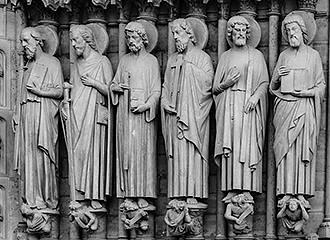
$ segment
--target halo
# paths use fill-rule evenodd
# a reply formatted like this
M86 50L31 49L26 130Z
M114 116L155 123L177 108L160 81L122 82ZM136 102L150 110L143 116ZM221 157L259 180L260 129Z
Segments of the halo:
M239 16L243 17L249 22L250 26L250 35L248 40L247 38L247 45L251 46L255 49L258 45L260 41L261 37L261 30L260 26L256 20L254 18L247 15L239 15ZM233 43L229 38L228 34L226 32L226 37L227 41L231 48L232 46L233 48Z
M86 26L92 30L95 40L96 45L100 54L103 54L106 50L108 48L109 42L109 37L107 32L106 29L99 24L97 23L90 23L86 25Z
M190 25L193 30L196 40L197 41L196 46L200 48L200 49L204 49L206 47L208 40L209 33L208 30L207 26L204 21L194 17L190 17L186 18L186 20Z
M40 34L43 40L43 45L44 43L43 49L45 52L51 55L54 55L58 49L59 45L59 39L57 34L55 30L54 30L48 26L44 25L38 25L40 26L36 26L35 28Z
M289 16L296 14L302 17L303 20L306 27L307 33L308 37L307 35L308 40L307 45L308 45L313 41L316 34L317 28L316 22L313 16L304 11L300 11L296 10L298 11L293 11L288 14L285 18L287 18ZM281 30L283 38L288 42L287 34L285 33L284 24L285 19L282 22Z
M158 42L158 31L155 25L152 23L146 20L142 19L137 19L139 20L135 21L141 24L142 24L146 32L148 40L148 45L146 46L146 50L147 52L151 52L156 46Z
M208 35L209 35L207 26L204 21L194 17L187 17L189 18L185 18L185 19L192 29L196 40L196 47L203 49L206 47L208 40ZM170 34L171 38L170 38L173 43L172 45L175 46L174 39L172 34Z

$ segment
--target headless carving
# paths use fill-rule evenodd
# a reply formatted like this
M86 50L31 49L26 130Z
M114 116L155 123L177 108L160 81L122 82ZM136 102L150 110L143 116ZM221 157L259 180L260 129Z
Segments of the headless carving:
M97 230L98 226L98 220L96 216L92 211L93 209L81 204L81 203L74 201L72 201L69 206L70 212L70 220L71 222L75 222L79 227L87 231L93 231Z

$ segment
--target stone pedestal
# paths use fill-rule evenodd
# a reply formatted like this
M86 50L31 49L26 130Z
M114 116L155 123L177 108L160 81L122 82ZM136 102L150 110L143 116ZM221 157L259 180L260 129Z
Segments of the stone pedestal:
M102 210L98 210L90 211L95 214L97 219L98 219L98 227L95 231L91 231L87 233L87 239L90 240L105 240L107 239L106 235L107 229L107 213L105 209L100 209Z
M41 232L43 231L33 233L29 232L28 228L29 228L27 223L25 222L20 222L16 230L16 236L18 240L58 240L59 238L59 214L57 211L45 210L47 211L42 211L43 214L47 214L48 218L47 223L47 228L50 229L50 232Z
M144 199L140 199L136 201L131 199L126 199L121 202L120 206L119 217L119 234L118 239L128 239L151 240L155 239L155 227L154 213L156 209L155 206L149 203Z
M170 201L167 208L168 208L165 218L165 221L167 225L167 234L168 238L166 239L184 238L187 240L201 240L205 239L204 236L204 213L207 208L207 204L197 202L195 203L188 203L185 201L175 199Z

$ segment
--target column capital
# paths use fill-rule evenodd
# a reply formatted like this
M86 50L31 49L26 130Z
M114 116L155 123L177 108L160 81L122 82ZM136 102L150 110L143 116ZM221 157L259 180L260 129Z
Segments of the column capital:
M314 13L316 12L316 7L318 0L298 0L297 2L299 10L302 10Z

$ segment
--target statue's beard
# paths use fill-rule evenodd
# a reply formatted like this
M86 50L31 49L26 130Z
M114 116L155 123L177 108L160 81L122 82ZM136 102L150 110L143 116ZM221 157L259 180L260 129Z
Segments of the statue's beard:
M26 46L24 49L25 54L26 58L30 60L34 58L35 56L35 55L37 48L36 46L32 47L34 46Z
M234 44L237 46L241 47L246 45L246 38L243 36L241 36L236 39L235 40Z
M300 46L300 42L301 42L299 38L300 37L295 36L297 35L293 35L289 37L289 43L291 47L298 47Z
M143 43L132 43L134 42L128 44L128 46L129 50L133 52L133 53L137 53L138 52L142 49Z
M178 39L175 41L176 48L179 53L180 53L184 52L187 47L188 43L188 41L185 41Z

